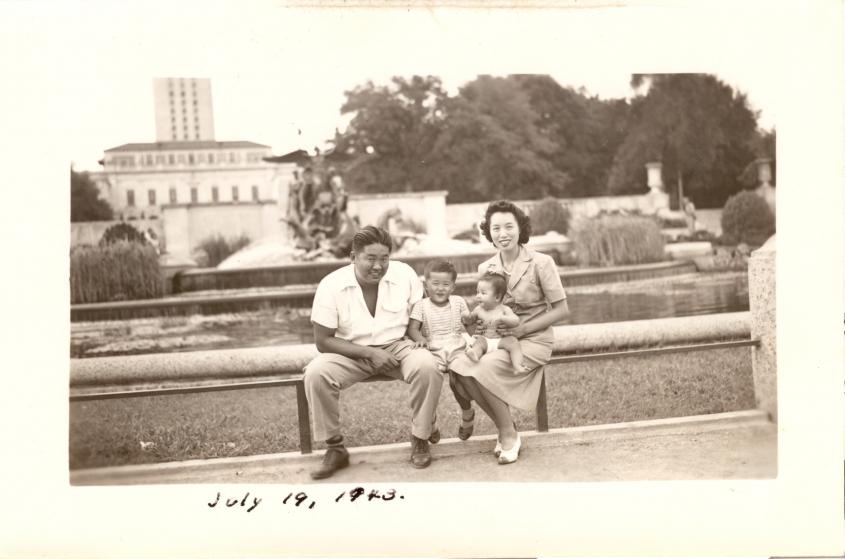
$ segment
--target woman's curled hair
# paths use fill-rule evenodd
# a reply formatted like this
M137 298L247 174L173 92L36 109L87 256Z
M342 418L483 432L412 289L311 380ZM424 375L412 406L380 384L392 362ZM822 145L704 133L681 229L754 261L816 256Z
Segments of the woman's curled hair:
M485 216L480 224L480 228L484 236L489 242L493 243L490 231L489 224L492 214L497 213L511 213L515 218L520 231L518 244L524 244L528 242L531 234L531 230L530 221L527 215L517 206L508 200L499 200L490 203L486 209Z

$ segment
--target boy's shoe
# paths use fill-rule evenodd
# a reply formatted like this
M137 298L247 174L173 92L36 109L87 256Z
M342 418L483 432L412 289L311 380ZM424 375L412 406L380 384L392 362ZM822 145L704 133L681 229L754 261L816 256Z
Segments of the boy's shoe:
M430 465L431 461L431 457L428 440L418 438L412 435L411 442L411 452L410 461L415 468L424 468Z
M461 425L459 426L458 435L459 439L464 440L468 440L471 436L473 432L474 427L475 412L473 408L471 411L472 413L471 417L468 421L463 419L463 412L461 418Z
M439 428L435 427L432 432L428 440L431 444L437 444L441 439L441 434Z
M331 445L326 449L321 466L317 469L310 472L311 478L316 480L327 478L333 475L336 471L349 466L349 453L345 447L341 445Z

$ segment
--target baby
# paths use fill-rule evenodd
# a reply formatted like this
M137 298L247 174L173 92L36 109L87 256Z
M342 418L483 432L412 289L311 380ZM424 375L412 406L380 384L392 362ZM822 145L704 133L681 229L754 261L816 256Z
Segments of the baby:
M415 342L417 347L425 347L436 357L440 371L445 372L449 364L464 351L468 343L473 341L463 325L468 322L471 314L463 297L452 295L458 272L450 262L437 258L427 265L424 272L426 289L428 296L415 304L411 311L406 336ZM459 399L462 413L458 436L465 441L471 436L473 428L474 412L470 403ZM439 431L435 428L429 441L434 442L439 439Z
M510 329L521 323L519 317L507 306L502 303L507 287L507 282L504 276L497 273L488 272L477 282L477 296L478 304L465 320L466 325L478 321L480 324L473 341L466 350L467 355L476 362L484 355L499 348L508 351L515 372L520 373L528 372L532 369L523 363L523 355L517 339L511 335L503 337L496 331L499 324Z

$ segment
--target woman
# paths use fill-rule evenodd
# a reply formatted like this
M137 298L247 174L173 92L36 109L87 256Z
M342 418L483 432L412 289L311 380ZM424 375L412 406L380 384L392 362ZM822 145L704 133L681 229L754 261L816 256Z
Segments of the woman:
M550 361L554 339L552 325L564 319L569 313L565 294L556 265L550 256L530 250L524 246L530 236L530 222L526 215L510 201L494 201L488 206L481 226L482 234L497 248L497 254L477 267L480 274L491 271L503 274L508 281L504 302L518 315L522 322L512 328L499 327L501 336L513 336L518 339L526 362L532 366L530 371L522 373L514 370L507 351L499 350L486 354L476 364L467 356L460 356L450 364L453 388L465 411L470 407L466 400L475 400L481 408L493 421L498 431L497 456L500 465L516 462L520 451L521 441L508 406L529 410L535 409L542 380L541 367Z

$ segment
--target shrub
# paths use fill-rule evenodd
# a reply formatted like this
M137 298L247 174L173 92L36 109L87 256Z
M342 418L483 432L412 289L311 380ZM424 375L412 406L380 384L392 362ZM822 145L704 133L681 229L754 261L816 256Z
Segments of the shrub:
M111 226L104 232L99 242L100 247L121 241L135 242L145 244L146 240L143 234L133 226L127 223L122 222Z
M196 259L201 266L206 267L215 267L228 257L246 246L250 243L249 237L243 234L236 238L226 239L222 235L218 234L205 239L199 243L196 249Z
M745 243L752 246L761 246L775 231L775 218L767 202L761 197L750 191L743 191L729 198L724 207L721 218L721 222L723 233L723 241L727 244L734 244Z
M99 247L83 246L73 248L70 257L71 302L75 304L151 298L161 296L162 288L158 257L153 246L134 242L116 241Z
M611 215L593 218L583 218L576 221L572 226L571 236L579 264L604 266L653 262L664 260L664 242L658 223L650 217Z
M571 216L569 210L563 207L558 200L552 197L547 197L539 202L532 208L530 216L532 233L540 235L553 231L562 234L566 234L569 230Z

